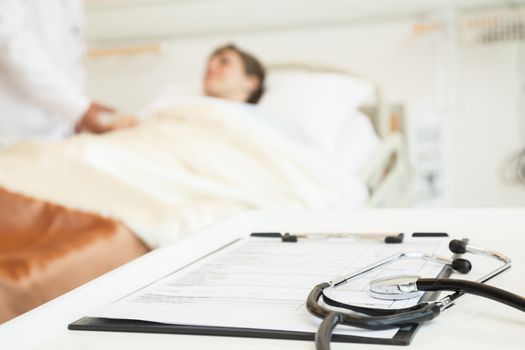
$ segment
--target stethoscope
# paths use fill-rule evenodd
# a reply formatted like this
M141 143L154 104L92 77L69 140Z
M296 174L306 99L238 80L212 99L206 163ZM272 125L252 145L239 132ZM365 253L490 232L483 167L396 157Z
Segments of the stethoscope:
M466 293L473 294L492 299L525 312L525 298L498 288L483 283L511 267L511 260L506 256L500 253L471 246L460 240L452 240L449 245L449 249L456 254L470 253L492 257L500 260L503 264L475 281L443 278L420 278L416 276L399 276L384 278L372 281L369 285L369 293L375 298L391 300L400 300L420 296L422 291L453 291L455 292L436 301L420 303L412 307L399 309L386 309L370 308L343 303L335 300L326 295L325 291L334 288L360 276L393 262L408 258L417 259L440 263L450 266L453 270L465 274L471 270L471 264L468 260L459 258L449 259L419 252L399 253L357 271L349 275L316 285L308 295L306 306L309 312L315 316L323 319L315 336L316 348L325 350L330 348L330 341L333 330L338 324L376 330L402 327L431 320L438 316L440 312L453 305L455 300ZM327 308L318 302L322 295L325 304L353 311L354 312L337 311Z

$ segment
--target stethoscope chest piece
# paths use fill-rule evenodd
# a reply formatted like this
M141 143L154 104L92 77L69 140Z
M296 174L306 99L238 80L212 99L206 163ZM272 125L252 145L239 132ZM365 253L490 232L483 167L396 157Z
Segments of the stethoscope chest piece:
M403 300L410 299L421 296L422 292L418 291L416 283L419 277L415 275L397 275L378 279L371 281L369 285L369 294L375 298L386 300Z

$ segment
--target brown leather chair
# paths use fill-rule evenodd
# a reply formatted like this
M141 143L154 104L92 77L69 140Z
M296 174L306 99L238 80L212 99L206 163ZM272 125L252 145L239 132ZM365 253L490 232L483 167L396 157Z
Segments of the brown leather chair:
M147 252L149 248L122 224L117 221L94 214L68 209L64 207L11 192L0 188L0 324L58 296Z

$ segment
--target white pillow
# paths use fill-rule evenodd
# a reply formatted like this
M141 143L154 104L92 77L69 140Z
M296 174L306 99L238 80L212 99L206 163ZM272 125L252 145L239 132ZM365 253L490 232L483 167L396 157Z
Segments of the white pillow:
M348 119L352 117L360 105L373 98L375 91L373 84L367 80L341 74L329 73L316 73L293 70L284 72L274 72L269 74L266 85L267 89L258 105L262 110L282 119L298 128L317 145L323 150L332 153L336 145L337 134Z

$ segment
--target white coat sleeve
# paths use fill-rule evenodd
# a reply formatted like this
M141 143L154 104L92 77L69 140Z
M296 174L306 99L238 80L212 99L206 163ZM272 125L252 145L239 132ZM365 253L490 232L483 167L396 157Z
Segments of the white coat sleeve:
M54 114L62 116L72 121L77 121L85 112L89 106L90 100L76 89L62 71L51 62L44 48L39 42L37 37L24 27L24 2L19 0L0 0L0 74L4 75L13 88L30 103Z

